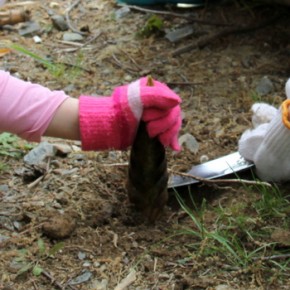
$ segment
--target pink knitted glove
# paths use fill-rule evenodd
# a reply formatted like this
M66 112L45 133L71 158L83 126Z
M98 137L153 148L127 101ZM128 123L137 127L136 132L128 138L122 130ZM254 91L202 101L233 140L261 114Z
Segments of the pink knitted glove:
M147 124L147 128L149 136L153 137L157 136L162 144L170 147L174 150L181 150L178 141L178 134L181 124L180 104L181 100L175 93L164 84L154 80L154 86L147 86L147 78L141 78L135 82L122 86L116 88L111 97L98 97L80 96L79 112L80 128L83 150L99 150L112 149L123 150L132 145L138 126L140 119L144 120Z

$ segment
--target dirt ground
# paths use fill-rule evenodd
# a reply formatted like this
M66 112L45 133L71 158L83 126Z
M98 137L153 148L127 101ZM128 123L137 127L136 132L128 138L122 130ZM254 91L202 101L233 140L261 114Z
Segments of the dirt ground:
M176 198L177 193L171 189L169 201L163 214L154 225L147 225L129 203L125 186L127 173L128 152L82 152L78 142L45 138L48 142L70 145L70 153L53 157L48 164L43 177L23 180L24 156L30 149L25 142L17 141L20 159L1 155L0 161L7 166L1 170L0 181L0 289L175 289L289 289L289 211L280 215L261 215L256 206L262 200L263 190L238 184L212 186L201 184L177 191L185 200L191 193L196 201L196 208L192 207L192 217L182 209ZM195 154L185 147L180 153L167 152L169 171L186 172L205 155L212 159L237 151L238 140L244 130L251 126L250 106L257 101L264 101L277 106L285 98L284 85L290 74L289 11L288 7L256 7L236 3L183 9L172 6L148 7L165 13L151 13L133 8L119 19L116 14L120 8L114 0L90 1L85 0L72 7L72 1L38 1L25 7L31 11L31 18L43 29L37 33L42 43L35 43L31 35L21 37L18 30L22 23L0 29L1 40L9 41L59 65L57 71L49 69L32 57L15 50L0 57L0 67L23 79L42 84L52 89L64 90L75 98L81 95L109 95L115 86L132 81L144 75L150 75L166 83L182 97L183 120L181 134L190 133L199 142L199 151ZM53 26L49 12L63 16L69 7L70 30L90 31L77 43L63 41L64 32ZM164 35L164 30L182 27L191 22L195 33L175 43L170 42ZM141 38L140 33L145 30L147 21L152 14L162 20L163 29ZM272 81L272 89L261 97L256 91L256 87L265 75ZM237 256L221 241L211 234L226 232L231 245ZM202 44L183 53L177 50L191 44ZM242 217L248 221L239 224L232 217ZM201 214L202 223L198 224L193 220ZM220 30L228 32L209 39ZM281 185L280 189L287 192L287 185ZM282 255L282 259L270 258L274 255ZM233 240L241 243L234 248ZM203 208L202 197L208 204ZM281 231L286 235L281 240ZM20 1L7 1L14 4Z

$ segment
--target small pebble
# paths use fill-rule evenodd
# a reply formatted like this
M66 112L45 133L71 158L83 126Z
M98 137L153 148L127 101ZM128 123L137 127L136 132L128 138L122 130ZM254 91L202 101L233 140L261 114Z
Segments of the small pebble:
M33 35L33 39L35 43L41 43L42 41L42 40L39 36L35 35L34 37Z
M70 42L77 41L81 41L83 40L83 36L77 33L67 32L65 34L64 32L63 39L65 41L72 41Z

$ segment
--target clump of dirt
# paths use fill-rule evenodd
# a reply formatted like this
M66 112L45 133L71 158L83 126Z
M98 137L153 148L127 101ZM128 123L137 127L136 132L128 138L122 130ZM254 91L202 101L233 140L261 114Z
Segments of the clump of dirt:
M177 192L186 201L181 208L177 193L172 190L164 212L154 225L144 224L142 217L129 202L126 188L128 152L78 152L79 143L61 140L75 149L65 157L56 156L50 162L50 167L41 180L32 186L15 173L19 167L23 167L23 160L1 155L1 162L10 166L0 176L0 257L0 288L26 289L121 289L121 281L134 269L136 274L128 289L289 289L289 269L285 255L274 259L278 264L269 258L278 249L271 242L279 242L284 254L289 252L289 245L281 242L281 235L271 234L272 227L286 238L290 233L280 227L289 224L287 209L280 215L275 216L275 211L262 211L263 194L259 188L233 184L212 186L201 184ZM169 170L186 172L195 164L199 164L202 156L212 159L234 152L242 132L251 126L250 106L258 100L278 106L285 97L284 85L289 75L289 8L274 6L245 7L237 3L226 5L218 4L195 9L182 9L171 6L152 7L160 13L132 8L123 18L115 17L120 8L114 0L99 1L77 1L76 6L67 1L41 1L27 6L31 13L31 20L37 22L43 29L38 32L41 42L36 44L31 35L24 37L19 35L20 23L0 30L1 39L15 43L57 65L51 70L29 56L16 51L0 56L2 68L23 79L42 84L52 89L62 89L74 97L81 95L110 95L114 87L149 74L166 83L182 97L183 123L180 134L188 133L194 136L199 144L199 151L195 154L185 147L180 153L167 152ZM165 31L143 38L138 36L152 14L156 14L162 21L165 29L175 29L191 23L195 33L172 44L164 36ZM67 15L71 22L70 30L84 31L81 41L63 41L64 33L53 26L50 14ZM256 87L265 75L271 80L272 89L262 96L256 93ZM53 255L44 255L40 240L44 243L46 253L62 240L63 246ZM227 244L212 233L223 234L232 242ZM253 255L259 247L264 250L265 259ZM182 54L177 50L190 44L191 48ZM227 23L234 31L230 33L219 32L228 29ZM192 210L192 216L185 212L187 206ZM284 204L274 206L281 209L286 204L286 198ZM36 266L43 270L40 274ZM238 27L235 33L233 24ZM47 138L50 143L56 140ZM281 189L288 191L286 185ZM234 245L233 240L241 243Z

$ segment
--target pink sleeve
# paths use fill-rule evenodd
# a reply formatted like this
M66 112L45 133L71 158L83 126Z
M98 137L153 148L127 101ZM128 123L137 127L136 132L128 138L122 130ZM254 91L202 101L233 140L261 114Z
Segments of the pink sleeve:
M0 132L4 132L4 131L19 135L20 137L30 141L39 142L42 136L46 130L57 109L68 96L62 91L52 91L40 85L20 80L12 76L8 73L0 70Z

